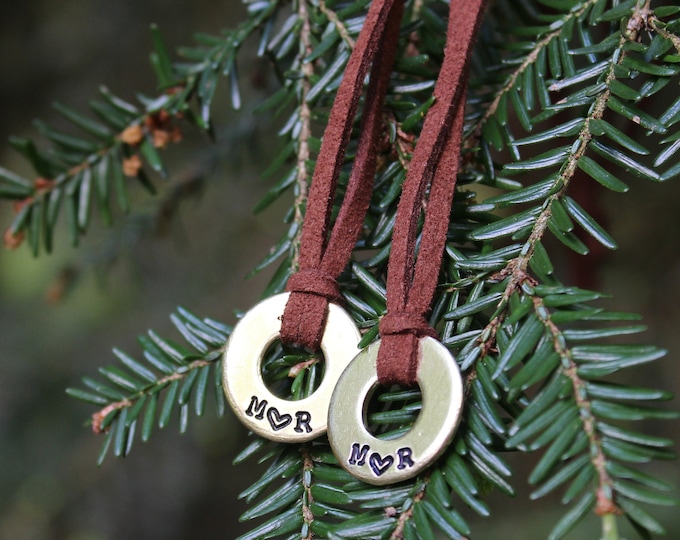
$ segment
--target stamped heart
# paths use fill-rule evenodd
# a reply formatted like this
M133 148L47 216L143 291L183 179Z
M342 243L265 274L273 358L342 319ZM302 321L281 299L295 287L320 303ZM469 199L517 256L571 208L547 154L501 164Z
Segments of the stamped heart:
M289 414L280 414L278 410L274 407L270 407L267 412L267 418L271 426L274 431L278 431L284 428L289 425L292 421L292 416Z
M380 476L387 471L394 462L394 458L388 455L384 459L376 451L370 455L369 460L369 465L373 471L376 476Z

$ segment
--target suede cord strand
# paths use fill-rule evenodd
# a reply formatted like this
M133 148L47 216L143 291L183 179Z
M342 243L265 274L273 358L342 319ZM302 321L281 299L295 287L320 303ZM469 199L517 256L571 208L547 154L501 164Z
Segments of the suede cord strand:
M298 271L289 278L286 288L291 294L283 314L280 338L282 342L318 350L326 323L329 301L340 302L341 296L336 280L346 265L359 235L372 193L379 139L382 126L382 108L396 54L404 0L376 0L371 4L364 24L349 60L332 108L313 175L301 237ZM370 80L365 100L356 157L344 197L335 223L329 235L330 220L337 184L362 92L365 78L371 68Z
M387 276L387 312L380 322L381 344L377 361L377 372L380 383L384 385L398 384L412 387L416 382L419 354L418 340L423 336L437 336L427 319L437 285L459 165L463 132L468 70L473 47L483 15L485 0L451 0L444 60L434 91L435 102L428 112L407 173L397 211ZM425 214L420 243L416 259L418 224L424 205ZM429 197L424 200L429 187Z

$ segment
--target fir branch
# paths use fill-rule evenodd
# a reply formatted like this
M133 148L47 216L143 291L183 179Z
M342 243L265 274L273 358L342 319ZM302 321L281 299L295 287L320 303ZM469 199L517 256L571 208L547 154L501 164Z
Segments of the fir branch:
M42 239L48 252L51 250L53 230L60 208L61 199L65 194L73 203L71 236L74 244L85 231L89 222L90 208L96 196L104 221L110 223L108 200L110 192L117 191L121 209L127 212L128 206L124 176L136 178L149 189L153 190L144 172L142 159L156 171L165 175L162 161L158 152L169 144L179 142L182 138L182 133L176 121L182 116L178 113L173 116L163 110L138 112L136 108L110 95L107 90L102 88L101 93L119 108L115 111L117 121L127 125L116 133L102 131L103 138L93 143L73 136L67 140L49 128L43 128L46 136L69 151L68 155L41 156L30 141L16 139L15 146L21 149L32 162L38 176L24 195L15 205L16 218L5 234L6 246L14 249L20 244L16 239L26 233L36 256ZM49 218L42 229L30 228L31 216L35 219L41 211L41 206L50 206ZM117 126L109 122L108 127L112 130ZM87 119L79 114L78 119ZM42 176L51 173L50 177Z
M90 105L98 119L94 119L59 104L54 105L59 113L86 134L87 138L57 131L41 122L36 122L37 129L53 144L48 152L42 152L32 140L14 138L11 143L28 160L38 176L31 181L0 168L0 197L15 200L15 218L3 235L5 246L14 250L27 239L34 255L38 254L42 243L47 252L51 252L53 231L61 210L62 200L66 198L70 221L71 240L74 246L89 227L92 204L97 203L105 225L112 222L109 200L116 193L120 209L126 213L129 208L126 178L135 178L154 195L156 190L144 169L145 164L163 177L167 176L159 150L183 139L178 121L186 120L202 129L209 129L211 105L218 78L224 73L231 75L233 101L237 109L240 102L234 56L246 40L274 16L278 7L278 0L272 0L253 11L253 16L222 38L208 40L213 47L207 50L182 51L198 61L190 65L172 64L157 28L152 26L152 36L155 50L151 60L163 91L152 100L140 95L141 109L115 96L104 86L100 87L101 101L91 101ZM200 115L195 115L189 105L193 97L197 98Z
M578 368L571 355L571 351L567 348L565 337L550 317L550 313L543 300L537 296L533 296L532 300L535 312L548 331L552 339L554 348L561 360L562 364L561 370L572 384L575 403L579 410L579 416L583 424L583 428L589 441L590 455L590 461L597 473L597 484L595 513L602 518L603 538L612 539L618 538L612 528L611 521L607 516L612 515L616 516L622 513L621 509L616 506L612 479L607 470L608 460L603 451L601 440L597 433L596 422L593 413L585 382L578 374Z
M538 244L550 226L553 204L564 196L577 170L579 161L584 155L593 137L590 124L594 120L602 119L611 95L610 85L615 78L615 66L621 64L627 55L624 46L628 39L634 39L638 31L642 29L644 19L638 16L639 27L628 27L633 34L621 37L617 49L618 53L611 56L619 58L610 64L605 80L605 88L597 97L589 112L577 137L578 146L568 156L553 184L559 190L547 198L540 212L536 217L529 236L518 257L511 260L495 279L504 279L509 276L495 315L480 336L482 359L493 345L496 333L502 324L510 298L527 280L535 284L529 277L528 268ZM515 72L515 79L521 73ZM551 40L558 34L550 36Z
M99 411L92 414L92 431L98 434L107 431L102 426L103 421L110 414L133 406L143 397L155 394L172 382L184 380L187 377L195 370L207 367L212 364L215 360L195 360L177 371L159 379L154 383L120 401L111 403ZM214 353L210 356L215 357Z
M474 146L473 141L477 140L480 136L483 128L489 118L495 115L502 100L517 85L527 68L537 62L540 53L549 45L551 41L561 36L567 23L577 20L597 3L599 0L588 0L581 5L578 10L572 11L563 16L560 20L560 24L555 24L557 29L548 33L539 40L532 48L530 52L519 65L515 70L510 73L499 90L494 93L494 98L479 119L475 123L472 128L468 129L465 144L467 146Z
M166 427L175 408L180 408L180 431L184 432L187 426L189 401L193 398L195 413L200 416L204 412L208 393L211 368L216 382L214 395L218 415L223 415L225 405L221 385L221 357L230 328L210 319L200 319L181 307L171 318L175 326L192 348L188 349L162 338L152 331L138 339L144 350L144 361L139 361L119 350L113 349L121 364L104 367L99 370L106 382L101 382L87 377L82 380L88 390L69 388L66 392L74 397L103 407L91 416L92 429L96 433L110 433L101 452L99 462L103 461L111 441L111 436L115 432L114 452L116 456L127 455L134 441L136 421L145 408L141 437L143 441L147 440L156 421L161 428ZM158 396L166 392L166 398L160 411L157 407Z

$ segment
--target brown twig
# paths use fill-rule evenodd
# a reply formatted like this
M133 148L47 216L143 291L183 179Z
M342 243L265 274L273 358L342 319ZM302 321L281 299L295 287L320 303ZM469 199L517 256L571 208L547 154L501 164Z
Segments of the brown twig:
M314 464L308 445L301 445L301 452L303 456L303 475L304 499L302 509L302 514L304 522L308 527L308 534L300 540L312 540L314 536L312 529L312 524L314 520L314 515L311 509L311 506L314 501L311 488L311 482L307 482L307 477L311 478Z
M307 165L311 155L309 141L311 134L311 109L306 98L311 88L311 78L314 74L314 65L310 62L304 62L303 59L312 52L311 33L311 25L306 0L298 0L298 16L302 23L300 31L300 49L299 54L301 65L301 70L304 76L300 82L300 110L299 115L301 126L297 143L297 153L296 160L297 170L296 179L297 193L293 204L294 208L294 221L298 226L292 242L292 256L291 267L293 271L297 270L299 265L299 248L304 217L303 209L306 204L310 180Z
M319 7L322 12L327 17L329 21L333 23L340 36L348 46L351 51L355 46L355 42L351 36L350 36L346 26L339 18L337 14L327 6L324 0L319 0Z
M563 334L551 318L542 298L535 295L532 299L535 312L550 334L553 340L553 346L562 361L562 373L571 380L575 402L578 407L584 430L589 442L591 457L591 462L597 473L598 483L595 513L600 516L611 514L619 515L621 511L616 505L613 499L612 492L613 481L606 468L607 464L607 459L603 452L600 438L597 433L596 420L592 413L592 407L586 391L586 383L578 374L577 366L566 344Z

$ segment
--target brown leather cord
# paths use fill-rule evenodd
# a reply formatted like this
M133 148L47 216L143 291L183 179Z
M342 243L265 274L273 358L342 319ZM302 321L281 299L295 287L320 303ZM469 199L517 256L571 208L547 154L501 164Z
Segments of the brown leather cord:
M388 85L396 52L403 9L403 0L377 0L372 3L354 49L350 57L325 130L310 189L301 238L299 257L299 270L288 280L287 289L291 294L282 317L280 339L285 343L305 346L313 350L318 350L325 327L329 301L337 302L342 299L336 280L346 265L360 232L372 193L378 143L382 124L382 106ZM337 219L329 236L330 220L337 184L362 92L365 78L372 63L371 75L364 106L357 151L354 164Z
M434 90L435 102L428 112L403 187L396 218L389 261L387 283L387 313L380 322L381 344L377 361L378 380L384 385L397 384L408 386L415 385L419 358L419 338L437 335L426 319L437 285L459 165L463 130L468 68L473 47L483 14L485 0L451 0L444 61ZM428 187L429 191L420 244L416 261L416 245L419 221Z

